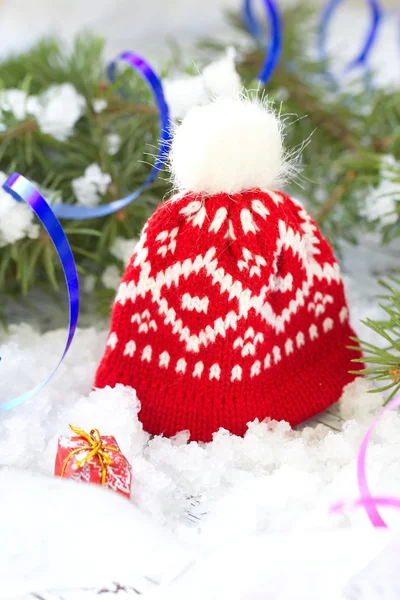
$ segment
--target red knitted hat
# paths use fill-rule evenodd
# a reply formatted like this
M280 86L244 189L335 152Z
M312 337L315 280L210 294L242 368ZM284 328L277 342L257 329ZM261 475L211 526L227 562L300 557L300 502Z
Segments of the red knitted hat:
M269 418L287 421L293 426L324 410L340 398L344 386L353 380L351 360L361 354L347 348L352 331L339 268L330 247L300 203L280 192L269 189L282 169L283 156L280 126L273 113L260 105L241 100L221 99L205 107L194 109L176 131L171 154L172 170L182 191L160 205L145 226L139 243L124 276L115 301L107 347L96 376L96 388L121 383L136 389L141 405L140 417L147 432L172 436L182 430L190 430L191 440L208 441L220 427L238 435L244 435L248 422Z

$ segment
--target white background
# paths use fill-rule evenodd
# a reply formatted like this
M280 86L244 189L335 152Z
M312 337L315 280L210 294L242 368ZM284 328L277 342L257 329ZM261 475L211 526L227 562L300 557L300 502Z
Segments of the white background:
M58 34L68 39L75 33L83 28L89 28L107 37L107 49L109 56L127 48L145 53L149 56L156 57L162 54L168 40L185 42L198 36L217 35L226 27L223 14L224 9L239 7L242 0L53 0L0 0L0 36L1 42L0 55L28 46L41 35ZM343 0L343 7L338 15L336 40L339 47L358 42L354 38L354 30L361 26L365 10L366 0ZM394 8L398 5L398 0L380 0L384 6ZM291 3L295 0L278 0L280 7ZM323 6L324 0L317 0L317 4Z

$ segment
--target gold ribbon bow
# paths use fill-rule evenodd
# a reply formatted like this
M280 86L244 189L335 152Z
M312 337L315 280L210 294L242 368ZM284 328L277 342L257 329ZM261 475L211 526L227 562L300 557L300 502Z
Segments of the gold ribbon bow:
M119 452L119 449L115 447L104 445L99 432L97 429L92 429L89 434L76 426L69 425L70 429L76 434L87 441L88 445L77 448L70 452L63 464L61 475L63 478L67 466L72 457L77 454L85 451L89 453L75 464L80 468L81 468L93 458L96 457L98 458L101 470L101 485L104 486L106 481L107 471L107 465L111 464L112 460L106 451L114 451Z

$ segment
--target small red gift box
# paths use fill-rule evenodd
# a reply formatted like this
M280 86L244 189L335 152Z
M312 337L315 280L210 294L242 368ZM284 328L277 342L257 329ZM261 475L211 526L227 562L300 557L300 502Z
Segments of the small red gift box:
M55 466L55 476L98 484L118 492L129 498L132 481L132 468L122 453L114 437L110 436L100 436L99 431L94 429L87 433L76 427L70 425L71 430L78 435L70 438L64 437L59 437Z

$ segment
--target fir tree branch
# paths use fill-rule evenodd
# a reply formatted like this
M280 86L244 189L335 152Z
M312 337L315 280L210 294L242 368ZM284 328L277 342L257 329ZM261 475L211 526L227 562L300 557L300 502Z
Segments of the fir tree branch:
M142 114L154 116L158 116L159 113L157 108L153 106L149 106L144 104L129 104L123 103L117 99L109 99L108 102L108 106L104 112L107 113L130 113L135 115L138 114Z
M43 133L34 119L27 118L20 122L6 111L0 116L7 130L0 132L0 171L7 173L16 169L46 189L57 191L66 203L76 202L71 181L83 175L88 166L96 163L113 179L101 202L116 200L133 191L145 180L150 170L148 152L154 153L159 137L158 113L146 84L133 71L125 70L112 85L104 80L103 42L96 37L85 35L77 38L71 51L67 51L56 40L43 40L28 52L0 63L0 86L4 89L16 88L31 94L41 94L55 84L69 83L85 98L86 108L70 136L62 140ZM380 187L384 176L381 172L382 156L388 154L400 159L400 91L377 89L367 93L338 94L327 85L323 64L310 58L307 46L314 37L313 8L306 2L284 10L284 57L266 88L269 95L280 106L282 114L295 117L285 133L289 154L301 148L303 165L302 194L310 211L319 220L324 234L335 244L342 238L355 243L362 228L379 229L379 222L367 222L360 215L360 207L372 188ZM96 277L95 292L98 298L110 300L113 294L102 286L101 277L107 267L121 264L109 251L117 239L135 237L155 207L170 192L166 174L161 174L137 200L117 213L106 218L62 223L64 227L72 232L78 270ZM50 247L45 253L42 236L39 240L21 240L0 249L0 314L6 298L21 299L21 293L42 285L50 294L55 282L62 283L62 271ZM265 57L265 51L245 31L237 14L232 20L242 33L234 38L240 58L238 69L246 86L252 88ZM390 353L378 356L385 375L393 382L400 364ZM400 209L397 222L380 229L383 242L400 235ZM108 154L107 138L110 133L120 137L120 148L113 157ZM227 46L213 40L208 46L207 63ZM95 100L105 100L108 104L101 113L94 112ZM394 168L393 178L398 178L400 192L400 168ZM390 326L400 336L400 324Z
M294 73L290 73L282 67L278 67L274 75L274 86L284 86L287 90L292 100L302 107L302 111L307 114L316 126L321 128L331 137L341 143L343 147L351 151L358 151L359 147L359 140L356 134L351 131L351 129L346 121L340 118L340 115L335 113L327 107L326 103L320 101L314 96L310 90L310 86L305 82L300 80Z
M356 173L352 171L348 171L345 176L343 183L334 188L333 192L331 194L318 211L315 216L315 220L319 223L325 218L334 207L341 198L348 188L349 184L355 179Z
M39 131L39 127L35 119L31 119L24 121L13 127L8 129L0 134L0 144L10 139L17 138L26 134L27 133L31 133Z
M398 133L400 94L396 91L374 90L366 96L362 91L354 93L339 93L330 89L325 76L326 65L310 60L305 41L313 38L313 9L303 3L284 12L285 35L284 56L266 87L269 96L281 102L281 114L292 114L298 119L286 129L286 141L289 147L302 147L302 140L310 139L310 144L303 149L304 177L302 181L303 195L308 201L311 212L320 223L325 234L334 245L342 237L352 242L356 241L356 231L366 227L370 229L379 228L379 222L366 222L359 213L360 203L356 198L366 199L374 187L378 187L383 176L380 172L383 154L394 154L398 159L400 147L400 137ZM265 50L255 40L253 50L245 52L240 63L240 73L248 84L254 81L265 59ZM382 242L385 242L400 234L400 213L399 223L381 229ZM243 32L241 21L236 16L233 21L236 27ZM327 195L320 193L323 186ZM334 209L340 205L340 211Z
M400 270L384 281L380 282L383 288L387 290L387 294L383 296L383 301L380 305L388 317L386 320L376 320L368 319L363 322L367 327L379 335L384 343L384 348L361 340L356 340L361 346L364 356L353 362L362 362L369 366L353 373L360 374L373 379L379 383L375 391L380 392L392 390L385 402L386 405L400 390L400 281L396 273L400 274Z

